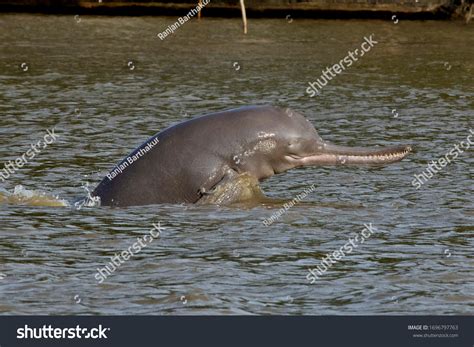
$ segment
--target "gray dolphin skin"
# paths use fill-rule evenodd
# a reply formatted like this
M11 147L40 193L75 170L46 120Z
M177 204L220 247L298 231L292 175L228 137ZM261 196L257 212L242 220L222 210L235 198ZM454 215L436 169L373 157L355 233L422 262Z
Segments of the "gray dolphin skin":
M402 160L411 150L410 146L379 147L367 148L338 146L325 141L319 136L311 123L299 113L270 106L250 106L211 114L195 118L167 128L150 138L119 163L100 183L92 193L92 197L99 197L102 206L133 206L166 203L193 203L218 201L223 204L237 202L243 199L242 194L259 194L258 190L251 188L242 189L247 193L226 194L227 199L218 198L210 199L214 194L222 194L229 189L235 190L245 177L245 183L254 180L255 184L273 175L301 166L387 164Z

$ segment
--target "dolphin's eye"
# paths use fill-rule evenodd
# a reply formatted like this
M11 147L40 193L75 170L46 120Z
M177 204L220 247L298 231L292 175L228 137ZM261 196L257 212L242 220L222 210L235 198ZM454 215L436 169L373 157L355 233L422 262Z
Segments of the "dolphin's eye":
M288 143L288 147L293 147L297 146L299 141L295 139L296 140L290 140Z
M295 148L300 148L302 143L302 139L298 138L295 138L288 141L288 148L294 149Z

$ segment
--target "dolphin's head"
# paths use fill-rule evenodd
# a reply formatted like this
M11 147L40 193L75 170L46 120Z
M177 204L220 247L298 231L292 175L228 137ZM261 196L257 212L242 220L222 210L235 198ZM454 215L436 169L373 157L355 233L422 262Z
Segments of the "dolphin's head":
M370 148L338 146L323 140L318 134L314 127L302 114L289 110L273 109L272 125L270 129L275 145L272 151L268 153L265 159L260 158L261 169L257 169L256 176L260 179L268 177L275 173L280 173L290 169L303 166L342 165L374 165L387 164L399 161L405 157L411 150L411 146L374 147Z

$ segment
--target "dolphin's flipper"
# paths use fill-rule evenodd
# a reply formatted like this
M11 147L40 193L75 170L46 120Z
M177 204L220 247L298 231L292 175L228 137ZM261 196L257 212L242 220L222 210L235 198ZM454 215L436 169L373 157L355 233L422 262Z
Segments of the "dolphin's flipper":
M239 174L235 173L226 175L218 184L209 191L204 193L201 199L198 200L198 204L227 205L245 203L243 204L258 202L266 199L259 185L258 179L247 173Z

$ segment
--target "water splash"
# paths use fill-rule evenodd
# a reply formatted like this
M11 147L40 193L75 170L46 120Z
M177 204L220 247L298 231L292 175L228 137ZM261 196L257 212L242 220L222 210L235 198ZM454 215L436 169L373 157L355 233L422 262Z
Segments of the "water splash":
M7 189L0 188L0 204L22 205L33 206L55 206L60 207L69 206L68 202L64 200L59 198L59 196L54 196L44 192L33 190L27 189L21 185L16 185L12 193L6 190Z
M79 210L83 207L89 207L100 206L100 197L98 196L92 196L91 191L89 188L89 182L87 182L80 188L82 188L86 191L87 195L86 197L76 200L73 204L74 208L78 209Z

